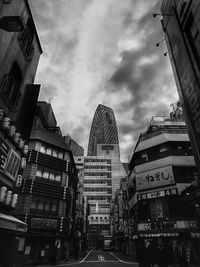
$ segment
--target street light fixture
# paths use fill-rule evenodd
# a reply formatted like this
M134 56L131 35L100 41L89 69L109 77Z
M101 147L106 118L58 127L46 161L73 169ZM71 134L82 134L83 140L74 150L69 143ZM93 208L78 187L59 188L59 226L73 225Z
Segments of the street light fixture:
M156 44L155 46L158 47L159 46L161 42L165 41L165 38L163 39L157 43Z
M0 19L0 29L2 29L8 32L19 32L24 30L24 22L22 18L23 17L17 16L5 16L1 18Z
M152 15L154 19L156 16L173 16L173 14L165 14L153 13Z

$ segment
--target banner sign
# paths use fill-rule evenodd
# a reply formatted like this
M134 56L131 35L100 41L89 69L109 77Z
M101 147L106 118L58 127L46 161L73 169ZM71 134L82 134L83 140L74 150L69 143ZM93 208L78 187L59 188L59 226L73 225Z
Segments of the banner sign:
M52 230L56 230L57 228L57 220L53 219L37 218L32 218L31 221L31 228L38 229Z
M136 186L138 191L152 188L159 187L163 186L170 185L174 184L175 182L173 174L172 165L160 168L137 174L136 175Z
M137 200L140 201L138 200L148 199L157 198L166 196L177 195L178 193L177 188L174 188L170 189L164 190L152 192L149 193L137 194Z

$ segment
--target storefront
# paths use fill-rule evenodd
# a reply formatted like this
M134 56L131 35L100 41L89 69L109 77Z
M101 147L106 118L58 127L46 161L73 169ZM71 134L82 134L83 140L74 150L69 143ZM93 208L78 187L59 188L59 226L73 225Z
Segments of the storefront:
M134 235L134 239L136 239L139 246L144 245L147 240L152 244L153 248L156 248L161 240L164 242L165 246L169 248L170 254L170 259L171 263L177 263L178 261L179 253L184 253L187 263L193 263L197 264L200 262L198 252L200 249L200 233L199 222L196 220L165 220L160 221L151 221L137 224L137 234Z
M1 250L0 257L0 264L11 264L16 262L17 252L21 250L24 246L24 242L25 240L21 235L21 234L26 232L27 230L27 224L10 215L7 215L3 213L0 213L0 240L4 242L0 242L0 252Z

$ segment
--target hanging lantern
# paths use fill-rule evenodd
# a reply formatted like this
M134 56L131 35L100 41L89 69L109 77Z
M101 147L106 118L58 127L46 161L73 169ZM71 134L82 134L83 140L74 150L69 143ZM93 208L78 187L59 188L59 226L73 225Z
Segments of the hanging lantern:
M0 121L2 121L4 113L4 110L0 108Z
M20 133L15 133L13 139L13 141L17 144L19 141L20 137Z
M10 126L10 118L8 117L4 117L2 123L2 128L5 130L9 130Z
M24 143L24 141L21 137L19 140L19 148L22 149L23 149L25 141Z
M28 145L24 145L23 151L24 155L27 155L29 147Z
M7 134L11 137L13 137L15 133L16 129L17 128L13 125L11 125L9 129L9 134Z

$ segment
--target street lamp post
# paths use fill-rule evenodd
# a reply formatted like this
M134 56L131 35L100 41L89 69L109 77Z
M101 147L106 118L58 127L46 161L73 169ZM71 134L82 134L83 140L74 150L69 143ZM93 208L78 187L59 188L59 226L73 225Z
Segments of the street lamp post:
M2 29L8 32L19 32L24 30L24 22L22 17L20 16L5 16L1 18L0 19L0 29Z

